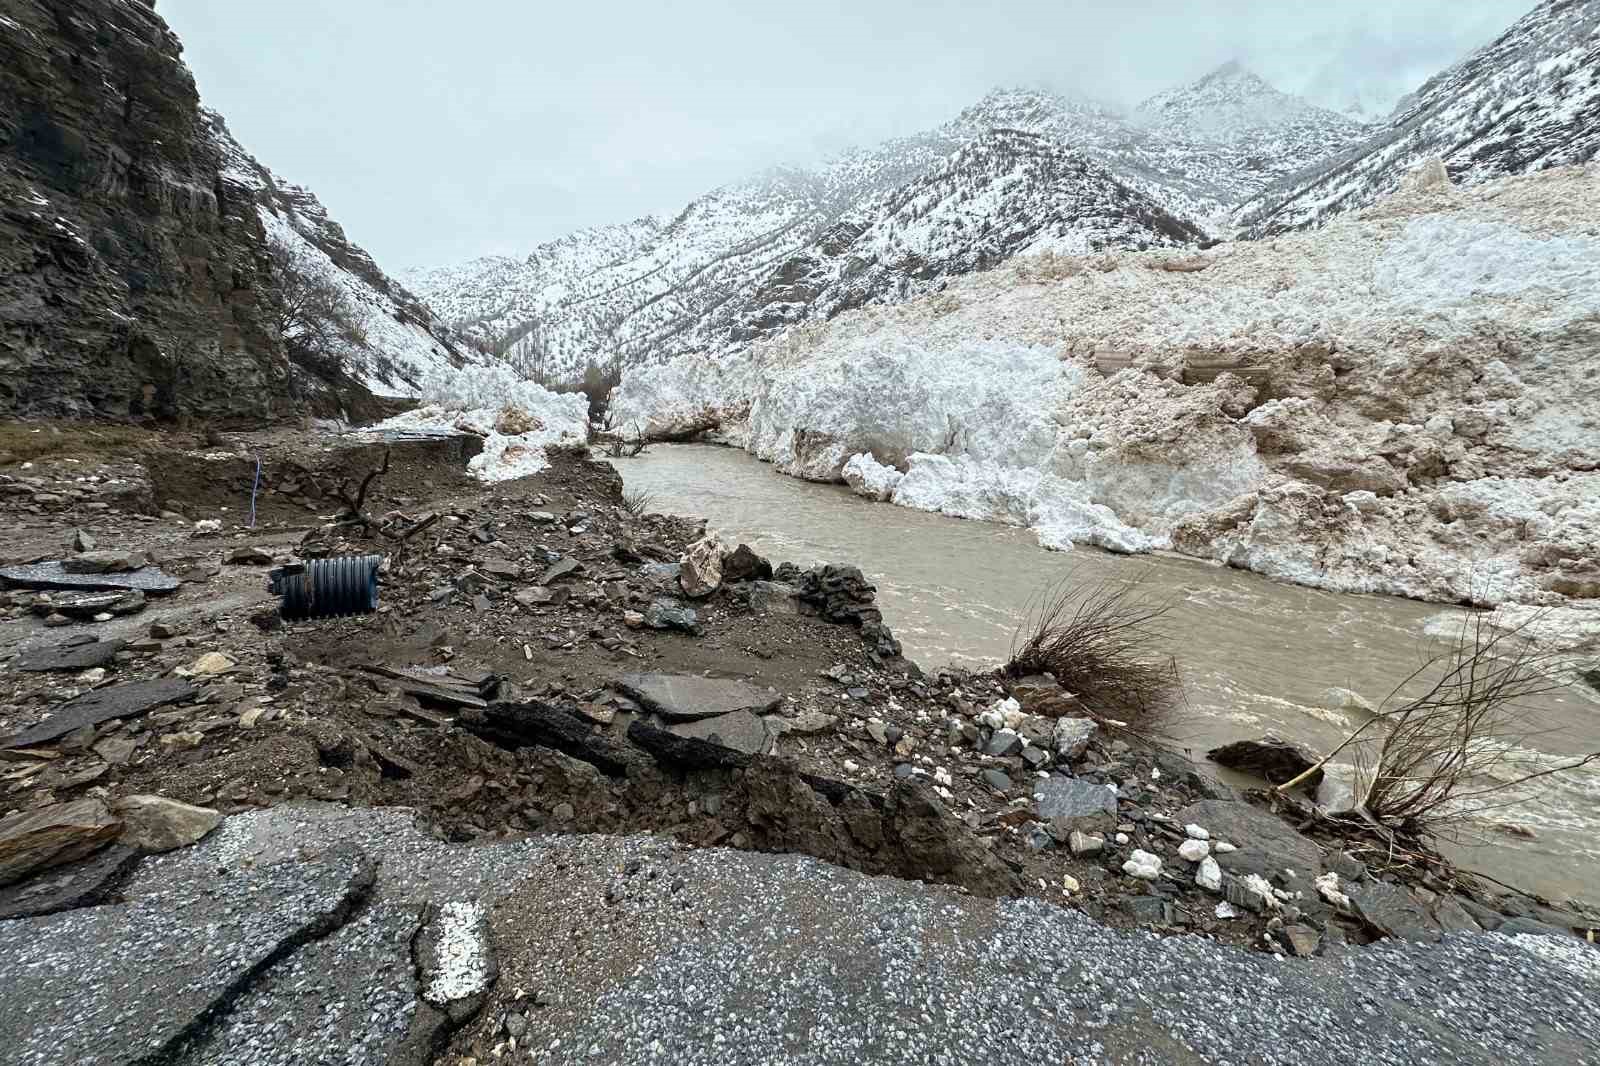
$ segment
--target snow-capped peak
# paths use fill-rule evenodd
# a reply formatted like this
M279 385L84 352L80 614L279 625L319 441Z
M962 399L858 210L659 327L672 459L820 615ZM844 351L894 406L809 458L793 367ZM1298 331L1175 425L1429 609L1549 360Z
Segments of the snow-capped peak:
M1231 60L1192 83L1159 93L1136 107L1133 121L1161 135L1189 141L1237 144L1241 141L1281 132L1287 125L1318 128L1335 137L1353 134L1356 124L1346 117L1318 107L1298 97L1280 91L1236 60Z

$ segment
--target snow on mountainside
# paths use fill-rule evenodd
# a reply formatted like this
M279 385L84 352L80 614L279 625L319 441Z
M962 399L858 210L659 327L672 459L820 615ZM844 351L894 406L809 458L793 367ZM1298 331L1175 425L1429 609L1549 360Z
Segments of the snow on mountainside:
M997 90L937 130L846 154L813 172L782 170L701 196L674 219L653 218L584 230L540 247L524 260L495 257L406 275L409 282L448 323L551 379L580 376L585 364L635 366L749 341L767 325L921 291L925 263L939 264L929 276L994 265L997 250L1016 251L1053 236L1074 247L1125 238L1129 247L1217 236L1216 224L1240 198L1362 135L1358 124L1280 93L1233 63L1186 88L1163 94L1131 114L1037 90ZM840 254L842 233L869 253L866 287L845 293L832 284L817 309L787 307L769 322L766 297ZM1043 141L1021 153L1033 159L1015 179L1000 170L1007 131ZM1025 187L1053 173L1076 188ZM855 271L853 247L842 263L828 263L827 274ZM1089 157L1095 168L1065 162L1068 150ZM914 200L925 205L915 220L900 214Z
M462 344L428 306L384 273L367 252L349 241L341 226L330 218L325 207L309 189L285 182L247 152L230 134L222 117L213 111L201 110L212 139L221 152L225 177L250 191L269 240L286 243L300 253L302 260L332 278L348 298L366 338L363 344L352 345L346 355L349 372L377 395L416 396L430 371L484 361L484 357Z
M1546 0L1496 40L1433 79L1405 100L1372 138L1307 174L1269 187L1241 206L1237 217L1252 235L1273 234L1320 223L1342 212L1358 208L1396 190L1404 176L1427 158L1442 157L1452 177L1468 183L1591 160L1600 152L1600 0Z
M1022 251L1081 255L1112 248L1170 247L1201 242L1206 234L1169 214L1143 194L1120 183L1105 168L1038 135L1003 129L989 131L957 150L932 171L835 224L811 247L784 263L747 303L741 334L754 335L810 318L828 319L845 310L941 288L947 278L990 268Z
M1032 526L1047 547L1084 542L1124 551L1170 549L1310 585L1456 602L1600 600L1600 418L1586 384L1600 377L1600 163L1460 189L1421 180L1365 212L1332 221L1324 230L1188 253L1167 251L1017 258L1001 268L956 279L943 292L798 326L741 352L691 356L628 373L612 405L614 424L655 436L710 428L795 477L850 481L860 492L910 507Z

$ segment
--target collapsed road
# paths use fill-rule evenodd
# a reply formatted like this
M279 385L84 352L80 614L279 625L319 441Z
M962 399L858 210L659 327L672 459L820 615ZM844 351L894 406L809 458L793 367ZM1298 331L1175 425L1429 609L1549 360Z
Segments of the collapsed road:
M139 454L37 462L0 497L14 536L0 570L6 588L0 723L0 1040L22 1062L959 1061L1306 1061L1314 1052L1371 1061L1598 1061L1584 1005L1599 997L1591 915L1490 886L1420 882L1295 828L1173 752L1116 735L1050 679L920 670L902 658L865 578L846 562L800 569L718 541L697 524L628 507L612 469L560 451L542 474L485 488L460 472L470 441L343 442L278 433L224 450L166 441ZM266 574L309 559L382 554L378 608L346 617L284 620ZM258 456L265 456L254 528L242 524Z

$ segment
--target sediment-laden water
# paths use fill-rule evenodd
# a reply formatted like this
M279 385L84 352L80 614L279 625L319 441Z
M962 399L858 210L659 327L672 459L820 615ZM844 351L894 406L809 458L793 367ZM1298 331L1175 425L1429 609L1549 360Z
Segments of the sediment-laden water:
M1176 727L1182 744L1201 756L1212 745L1273 730L1318 747L1331 746L1353 722L1328 697L1329 688L1349 689L1378 705L1464 617L1452 609L1391 598L1330 593L1277 582L1251 574L1175 558L1119 556L1087 548L1061 553L1042 550L1028 530L960 520L865 501L842 487L807 483L783 476L741 451L709 445L656 446L637 458L615 462L630 489L649 491L655 511L704 517L731 539L746 542L775 561L855 563L878 585L885 617L911 657L926 667L1000 661L1008 655L1016 629L1040 595L1062 583L1140 580L1145 594L1173 605L1164 624L1183 674L1187 706ZM1476 827L1452 851L1463 864L1554 898L1593 897L1600 878L1600 772L1547 779L1539 790L1494 817L1536 834L1532 840L1491 825ZM1600 748L1600 699L1574 688L1543 696L1524 709L1537 739L1528 742L1527 760Z

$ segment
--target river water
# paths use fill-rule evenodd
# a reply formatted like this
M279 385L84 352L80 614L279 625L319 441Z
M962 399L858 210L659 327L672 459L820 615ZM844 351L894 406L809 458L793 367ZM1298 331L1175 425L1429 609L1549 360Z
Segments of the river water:
M1199 758L1213 745L1274 731L1325 750L1340 740L1350 724L1327 696L1329 688L1351 689L1376 705L1420 665L1464 614L1449 608L1386 597L1341 594L1308 589L1192 560L1158 556L1124 557L1082 546L1068 553L1042 550L1027 529L950 518L863 500L842 486L812 484L784 476L740 450L708 445L655 446L637 458L614 461L628 488L650 492L653 511L703 517L732 541L743 541L774 561L854 563L877 585L886 622L921 666L992 664L1006 659L1019 623L1043 592L1070 582L1141 581L1141 593L1172 604L1164 626L1182 673L1187 706L1175 729L1179 742ZM1600 897L1600 772L1547 780L1547 784L1493 817L1535 833L1533 840L1490 825L1474 827L1447 849L1464 865L1555 899ZM1528 747L1556 755L1600 749L1600 702L1567 688L1523 708L1538 736Z

